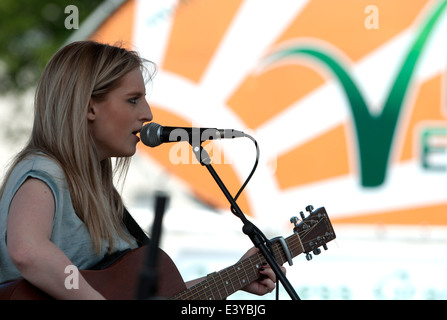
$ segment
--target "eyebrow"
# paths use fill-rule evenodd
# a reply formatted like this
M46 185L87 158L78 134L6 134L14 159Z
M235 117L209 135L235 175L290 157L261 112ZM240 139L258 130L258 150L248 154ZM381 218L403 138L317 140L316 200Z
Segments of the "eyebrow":
M142 92L143 91L134 91L126 93L126 96L140 96L138 97L144 96L146 95L146 91Z

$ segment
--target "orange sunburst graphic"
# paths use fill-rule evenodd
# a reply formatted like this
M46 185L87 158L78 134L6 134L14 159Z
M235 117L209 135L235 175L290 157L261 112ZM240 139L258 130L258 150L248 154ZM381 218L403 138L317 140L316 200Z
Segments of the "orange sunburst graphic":
M439 190L447 187L446 171L441 169L444 158L433 161L441 166L428 165L421 160L432 156L421 137L433 127L447 128L444 95L445 87L445 45L434 45L445 25L445 14L440 15L438 24L433 29L409 83L392 141L385 182L372 188L362 187L359 177L361 170L356 128L346 95L333 73L320 62L308 57L289 58L265 67L260 67L266 56L279 49L296 44L304 44L317 48L342 64L358 85L372 115L378 115L408 50L427 19L442 1L419 0L413 1L322 0L296 1L214 0L166 1L161 4L133 0L126 3L96 33L101 41L116 42L117 38L109 26L120 23L121 30L132 29L132 37L124 35L142 55L157 62L159 69L149 101L154 109L154 120L164 125L230 127L254 132L258 136L265 163L274 164L273 168L263 168L239 201L243 211L268 219L282 214L277 209L293 208L311 203L328 207L334 221L349 223L416 223L447 224L447 195ZM156 150L141 148L140 152L156 159L189 184L203 200L217 207L228 207L227 203L207 172L197 164L180 165L172 163L168 156L172 146L168 145ZM232 146L225 142L222 148L230 163L217 163L216 168L231 191L235 192L248 174L253 157L247 143L235 141ZM370 5L378 8L379 28L371 30L365 27L365 8Z

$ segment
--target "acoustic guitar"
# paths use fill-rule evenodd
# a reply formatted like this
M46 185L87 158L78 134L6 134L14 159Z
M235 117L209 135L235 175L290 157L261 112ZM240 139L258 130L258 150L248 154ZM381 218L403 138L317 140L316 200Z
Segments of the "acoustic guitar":
M263 255L259 253L242 260L231 266L207 276L205 280L191 287L187 288L178 269L168 255L160 248L159 253L157 293L157 297L178 300L219 300L224 299L259 278L259 269L265 261ZM281 265L287 262L292 265L292 259L305 252L307 260L312 259L312 254L317 255L321 252L320 247L327 249L327 243L337 237L324 207L313 210L312 205L305 208L310 214L305 218L301 211L301 221L296 217L291 218L291 222L294 223L294 233L286 239L279 237L271 240L271 248L277 263ZM91 285L107 299L135 299L141 272L145 261L146 247L143 246L128 253L121 257L109 267L103 270L80 270L81 273ZM52 299L49 296L23 279L18 279L0 285L0 299L16 300L39 299Z

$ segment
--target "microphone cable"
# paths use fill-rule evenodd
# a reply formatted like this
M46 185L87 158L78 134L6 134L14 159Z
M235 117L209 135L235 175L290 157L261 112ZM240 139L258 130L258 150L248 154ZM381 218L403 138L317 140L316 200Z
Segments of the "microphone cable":
M252 177L256 170L259 162L260 152L260 150L257 142L251 135L244 133L244 136L250 139L254 144L256 148L256 159L253 167L250 173L241 187L234 198L235 202L236 201Z
M237 200L251 179L255 172L257 168L259 162L260 152L259 146L255 138L248 134L244 132L244 136L250 139L254 143L256 150L256 157L255 162L252 169L250 173L235 196L233 201L237 201ZM263 240L266 244L269 251L275 261L277 260L274 255L271 241L267 238L259 228L253 224L254 229L257 233ZM280 284L278 279L276 279L276 291L275 296L276 300L279 300L279 286ZM237 216L235 208L231 205L231 210L233 214Z

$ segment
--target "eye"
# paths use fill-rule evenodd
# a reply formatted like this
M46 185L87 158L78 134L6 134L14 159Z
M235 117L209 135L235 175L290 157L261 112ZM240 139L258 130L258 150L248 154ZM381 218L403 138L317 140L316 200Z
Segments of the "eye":
M131 98L127 101L132 104L137 104L138 102L138 97L134 97L132 98Z

